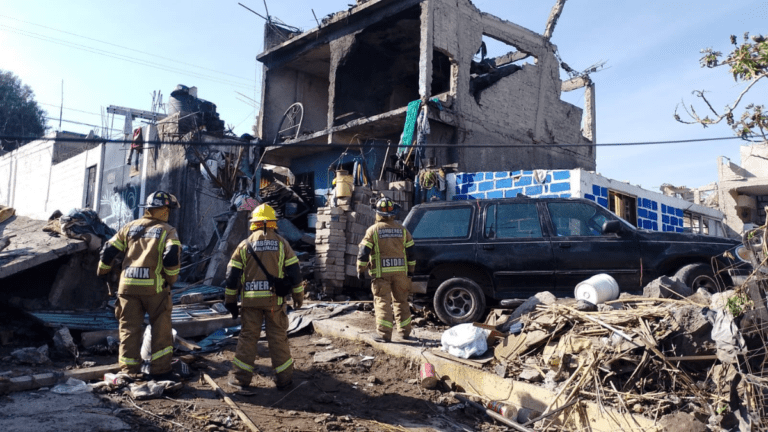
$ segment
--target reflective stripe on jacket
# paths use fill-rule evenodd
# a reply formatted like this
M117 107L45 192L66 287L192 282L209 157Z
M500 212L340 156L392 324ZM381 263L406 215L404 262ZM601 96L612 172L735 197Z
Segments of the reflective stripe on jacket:
M286 277L286 268L294 265L298 266L299 261L292 249L285 239L271 229L260 229L254 232L235 249L228 266L227 275L231 274L234 269L239 270L240 276L236 287L230 286L232 284L228 279L228 285L225 291L225 302L229 303L237 301L237 297L242 295L242 307L274 307L283 305L283 298L276 296L269 285L267 277L250 254L247 247L248 242L263 265L274 278L281 278ZM301 281L290 281L299 286Z
M170 286L177 280L180 269L181 244L178 238L175 228L166 223L156 219L146 217L129 222L123 226L105 245L105 250L112 249L108 256L114 256L114 252L123 252L125 256L123 263L118 293L130 295L146 295L159 293L170 290ZM108 273L111 269L111 263L101 261L99 265L99 274ZM172 261L173 265L164 265L164 256L167 263ZM176 255L170 259L167 255L171 253Z
M404 272L413 271L416 262L408 260L408 250L414 243L411 235L405 227L395 220L384 220L374 223L366 232L365 236L360 244L357 264L360 272L367 267L373 278L379 278L385 273Z

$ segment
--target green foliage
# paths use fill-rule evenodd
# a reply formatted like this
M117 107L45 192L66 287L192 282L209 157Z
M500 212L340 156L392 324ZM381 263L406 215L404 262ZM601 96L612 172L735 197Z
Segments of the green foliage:
M741 315L749 308L753 306L753 302L745 293L741 292L736 294L728 299L726 303L726 309L730 312L733 317L737 317Z
M0 139L0 147L4 150L12 150L42 136L46 132L45 111L40 108L34 98L34 93L28 85L23 85L20 79L11 72L0 70L0 136L17 137L29 137L29 139L17 140L8 140Z
M760 35L750 37L745 32L742 43L738 43L736 36L730 36L730 41L734 48L723 60L723 53L710 48L702 50L703 56L700 60L701 67L713 68L726 66L736 82L748 85L730 106L726 106L724 112L719 115L707 99L703 91L694 91L694 94L705 102L710 112L714 114L714 119L708 116L700 117L692 106L686 111L693 121L683 121L676 112L675 120L688 124L700 124L705 127L718 123L723 120L739 135L744 137L754 135L758 135L768 142L768 115L765 111L765 105L751 103L745 107L745 111L738 118L734 116L734 111L741 101L742 97L759 81L768 77L768 40ZM763 99L766 93L762 92Z

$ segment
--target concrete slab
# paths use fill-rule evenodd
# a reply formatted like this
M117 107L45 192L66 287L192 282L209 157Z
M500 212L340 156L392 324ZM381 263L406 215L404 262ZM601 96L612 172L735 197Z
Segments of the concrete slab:
M41 230L48 222L36 220L21 216L15 216L0 224L0 238L14 235L9 246L0 252L0 279L10 276L14 274L34 267L49 261L84 250L88 247L83 240L72 239L62 236L54 237Z
M125 431L132 430L130 426L115 416L113 410L102 407L98 397L90 393L86 393L74 395L61 395L45 391L16 393L3 399L0 406L0 430L7 432L20 432L33 430L39 432L74 431Z
M400 342L378 343L373 341L373 315L358 311L353 313L313 322L314 330L322 335L364 342L387 354L407 358L419 363L428 362L434 365L437 376L447 377L466 392L477 394L491 400L504 401L519 408L527 408L541 413L555 398L556 394L533 384L500 377L490 370L486 371L435 355L422 347L422 342L433 343L440 340L441 333L416 328L414 334L421 342ZM568 420L568 427L574 430L590 430L595 432L634 431L654 431L658 430L653 420L639 415L632 415L601 406L591 401L583 401L581 410L567 409L556 415L559 423ZM553 409L558 408L563 402L553 404Z

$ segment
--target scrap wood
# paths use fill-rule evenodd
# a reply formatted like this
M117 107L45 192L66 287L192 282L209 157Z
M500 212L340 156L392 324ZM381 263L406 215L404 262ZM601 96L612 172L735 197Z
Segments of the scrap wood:
M493 355L487 355L488 352L482 356L475 359L465 359L456 357L437 348L433 348L431 351L432 354L442 358L459 362L473 367L482 368L483 365L488 363L493 359Z
M546 414L539 415L539 416L533 419L528 420L527 422L522 424L523 427L531 426L538 421L544 419L560 412L570 407L579 402L580 400L576 399L558 408L553 410Z
M560 306L574 313L578 316L587 319L596 323L610 330L629 341L634 343L632 336L598 319L585 314L567 306Z
M464 396L458 394L454 394L455 398L467 404L491 417L495 420L512 428L519 431L524 432L535 432L534 430L526 427L508 419L504 417L492 410L488 409L482 405Z
M230 408L234 410L237 415L252 432L260 432L260 430L242 410L238 406L216 383L208 374L203 373L203 377L208 383L223 399Z
M177 335L176 337L176 341L181 345L190 350L200 350L201 348L200 346L196 344Z

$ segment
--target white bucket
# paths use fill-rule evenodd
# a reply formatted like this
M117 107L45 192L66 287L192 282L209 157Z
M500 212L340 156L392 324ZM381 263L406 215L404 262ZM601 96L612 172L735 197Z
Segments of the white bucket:
M608 301L617 299L619 295L619 288L618 284L614 278L607 274L597 274L584 281L580 282L575 288L575 299L582 300L595 304L600 304Z

